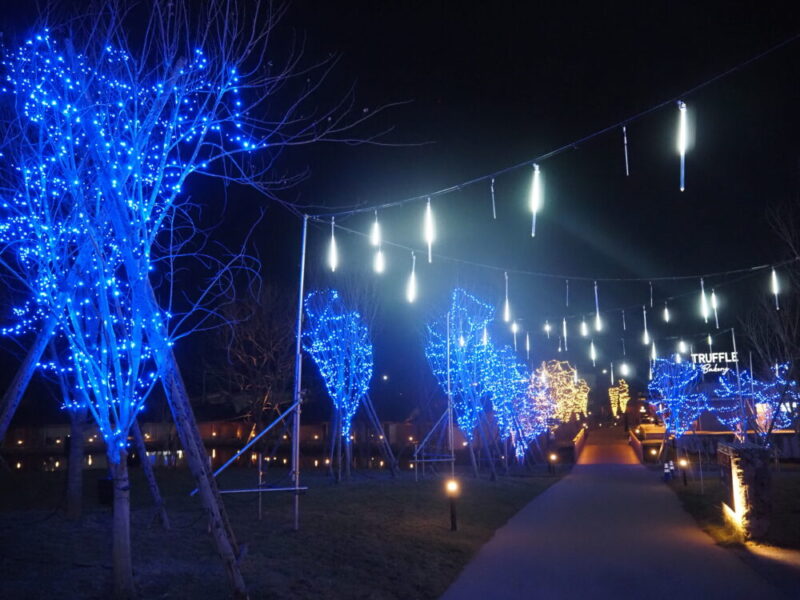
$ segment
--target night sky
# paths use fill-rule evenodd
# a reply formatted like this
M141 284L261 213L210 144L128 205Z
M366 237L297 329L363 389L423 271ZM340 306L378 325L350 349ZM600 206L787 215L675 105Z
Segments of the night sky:
M408 101L365 126L363 135L393 126L383 141L406 146L324 145L287 152L280 167L294 172L309 168L309 178L282 196L288 201L331 207L378 204L427 193L531 159L665 101L799 32L800 24L792 3L642 3L315 2L295 0L281 26L282 35L306 34L309 61L335 54L340 60L315 102L321 107L332 104L355 82L358 106L372 110L385 103ZM687 159L686 192L678 192L677 109L671 105L627 126L631 175L625 178L621 130L615 130L541 163L545 181L545 204L532 240L528 207L529 167L496 178L497 220L492 219L488 182L433 199L438 231L435 252L457 259L494 265L497 271L435 258L433 266L418 257L419 301L411 307L403 300L411 260L408 251L387 249L387 271L373 287L380 310L375 324L376 375L389 374L388 383L376 377L373 387L378 410L388 418L402 418L428 399L432 384L423 357L424 322L444 312L449 291L459 284L500 307L503 295L503 268L570 276L570 308L564 306L564 280L510 274L511 304L522 328L533 332L533 359L569 358L585 376L592 374L587 341L578 339L577 321L571 320L570 353L556 354L557 340L543 337L542 324L593 312L592 278L648 278L714 272L780 261L786 254L765 222L768 207L798 201L799 40L687 97L695 140ZM260 207L268 209L255 237L268 282L296 289L300 225L297 217L247 190L231 190L220 235L233 240L247 228ZM365 238L338 233L342 269L331 279L322 268L330 229L313 225L309 240L309 287L372 280L371 252ZM628 306L628 358L644 376L647 353L641 344L641 304L650 304L648 283L600 283L601 310ZM672 304L674 320L667 329L658 324L664 298L698 290L699 280L655 284L654 337L703 336L708 329L697 314L697 294ZM767 274L728 286L724 277L706 280L708 287L719 286L721 327L736 326L739 309L768 289ZM421 248L422 201L379 213L386 241ZM595 337L602 367L621 359L619 312L608 314L606 332ZM366 233L374 216L369 213L336 222ZM215 213L216 198L196 183L193 192ZM512 342L506 326L493 330L497 343Z

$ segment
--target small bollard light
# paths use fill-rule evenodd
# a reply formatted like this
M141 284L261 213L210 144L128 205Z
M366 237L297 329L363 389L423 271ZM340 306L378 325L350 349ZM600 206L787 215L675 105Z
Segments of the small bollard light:
M554 475L555 473L555 466L558 459L558 455L555 453L550 453L548 457L548 469L549 473Z
M687 468L689 464L688 460L685 458L679 459L679 465L682 471L682 474L684 486L688 486L687 477Z
M449 500L450 512L451 531L457 531L456 499L460 491L460 487L458 481L455 479L450 479L446 481L445 489Z

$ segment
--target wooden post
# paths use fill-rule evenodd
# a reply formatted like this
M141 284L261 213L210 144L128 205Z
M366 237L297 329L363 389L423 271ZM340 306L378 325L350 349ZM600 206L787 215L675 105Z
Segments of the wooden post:
M169 351L166 355L167 361L163 368L162 380L177 432L185 452L189 468L197 482L201 501L208 515L210 530L228 578L235 598L247 598L246 588L238 563L238 550L234 534L224 509L219 492L190 404L188 395L173 353Z
M170 524L166 510L164 501L159 489L152 465L147 455L146 443L137 420L133 422L132 431L136 448L140 456L140 461L156 510L159 520L163 529L170 530Z

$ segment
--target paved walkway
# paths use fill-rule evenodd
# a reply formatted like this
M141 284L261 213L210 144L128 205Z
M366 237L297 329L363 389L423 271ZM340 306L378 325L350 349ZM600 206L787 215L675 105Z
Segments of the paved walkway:
M662 483L657 474L640 465L620 433L602 429L591 432L578 465L565 477L531 502L495 533L494 537L482 548L444 595L443 600L611 599L640 598L647 599L758 600L784 597L731 552L716 545L681 507L675 494Z

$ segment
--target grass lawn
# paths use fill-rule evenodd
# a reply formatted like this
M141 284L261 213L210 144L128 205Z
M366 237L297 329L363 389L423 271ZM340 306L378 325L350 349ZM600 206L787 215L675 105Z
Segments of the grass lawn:
M757 541L780 547L800 549L800 464L781 465L781 471L772 470L773 511L770 526L765 538ZM736 544L737 540L732 531L724 525L720 505L724 496L724 491L717 471L706 471L704 475L704 493L701 493L699 479L689 479L688 486L684 486L681 478L677 477L670 484L679 497L684 507L712 537L722 544Z
M279 493L264 494L264 519L258 522L256 494L225 495L225 502L240 543L247 544L248 553L241 566L253 598L349 598L379 599L436 598L443 592L478 548L519 509L558 479L544 475L506 478L494 483L462 476L462 492L458 504L459 532L449 532L449 513L441 478L415 483L408 474L394 481L382 474L373 477L355 476L352 483L337 485L318 475L304 479L311 489L302 499L301 531L291 531L291 496ZM107 598L110 587L110 509L95 504L95 481L104 473L89 470L86 474L86 514L80 523L67 522L59 508L65 473L28 473L0 474L0 598ZM133 468L132 529L135 577L142 598L226 598L229 592L205 524L199 501L186 496L193 484L187 471L159 470L157 474L174 528L163 532L156 523L141 473ZM255 477L253 470L237 469L222 475L221 488L252 487ZM271 479L286 474L272 473Z

